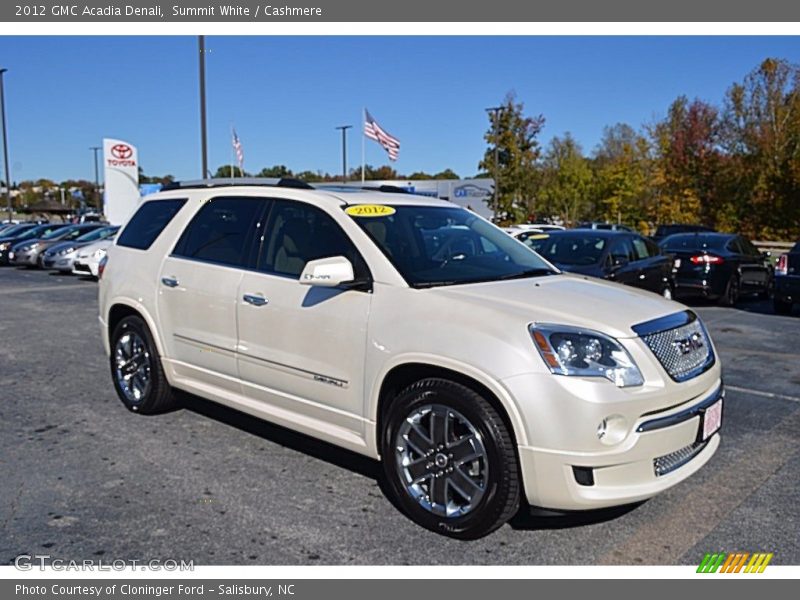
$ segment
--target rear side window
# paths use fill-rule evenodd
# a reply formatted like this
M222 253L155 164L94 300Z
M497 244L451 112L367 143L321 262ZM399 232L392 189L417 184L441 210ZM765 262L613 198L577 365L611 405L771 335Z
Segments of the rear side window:
M648 245L644 239L639 237L634 237L632 241L635 252L636 258L638 260L644 260L651 257L656 255L657 253L653 253Z
M265 201L257 198L232 198L213 198L201 208L186 228L176 246L173 255L185 258L230 266L245 266L251 242L258 226L258 217L263 210Z
M143 203L127 223L117 241L117 245L144 250L148 249L185 203L187 199L171 199L167 200L154 200Z

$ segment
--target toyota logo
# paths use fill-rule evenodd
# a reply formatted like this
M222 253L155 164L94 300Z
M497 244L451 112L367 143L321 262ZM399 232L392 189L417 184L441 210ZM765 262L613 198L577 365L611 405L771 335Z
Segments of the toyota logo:
M118 159L127 159L132 157L133 151L131 147L126 144L117 144L111 147L110 151L113 156Z

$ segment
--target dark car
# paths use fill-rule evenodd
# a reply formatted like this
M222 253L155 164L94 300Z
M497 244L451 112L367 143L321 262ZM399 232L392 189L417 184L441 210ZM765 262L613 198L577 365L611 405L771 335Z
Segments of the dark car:
M676 272L676 294L684 296L700 296L718 301L722 305L733 306L742 293L757 293L765 299L771 294L773 282L773 269L767 253L763 253L742 235L710 232L673 234L660 242L661 249L675 256Z
M800 303L800 241L798 241L789 253L781 255L775 268L774 287L774 297L773 302L775 312L779 314L790 314L794 303Z
M19 224L20 229L13 232L8 231L0 237L0 265L9 265L9 253L12 246L18 242L29 239L36 239L53 231L59 228L66 227L68 224L61 223L57 224L47 224L39 225L31 223Z
M655 233L651 238L658 243L666 237L680 233L710 232L714 232L714 229L702 225L694 224L666 224L658 226Z
M588 275L644 289L672 298L674 286L672 258L664 254L655 243L637 234L622 231L573 229L565 231L521 235L517 238L564 271Z

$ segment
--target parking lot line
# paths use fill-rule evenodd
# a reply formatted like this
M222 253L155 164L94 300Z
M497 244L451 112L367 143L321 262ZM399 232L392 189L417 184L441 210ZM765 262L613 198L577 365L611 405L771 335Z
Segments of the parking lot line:
M81 288L86 289L88 284L63 284L57 285L41 286L20 287L4 288L0 288L0 295L16 294L30 292L49 292L73 289Z
M668 508L657 517L639 527L616 548L599 557L597 564L606 565L619 565L642 564L648 565L677 564L681 557L709 534L741 504L788 462L792 459L797 450L797 430L800 426L800 409L797 409L770 431L768 435L761 438L758 453L744 452L740 458L715 474L707 483L698 486L684 495L675 505Z
M725 389L728 391L736 392L753 395L790 401L795 402L800 402L800 397L791 396L782 394L739 387L726 384Z

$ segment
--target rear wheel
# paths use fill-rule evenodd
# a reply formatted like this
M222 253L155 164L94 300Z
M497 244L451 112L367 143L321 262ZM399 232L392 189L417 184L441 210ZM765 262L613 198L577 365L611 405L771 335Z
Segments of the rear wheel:
M115 326L111 339L110 369L115 388L120 399L129 410L143 414L155 414L167 411L175 407L177 402L163 371L161 360L151 334L146 324L140 317L133 315L124 318Z
M730 279L723 295L718 302L723 306L734 306L738 300L740 291L740 284L738 275L734 274Z
M516 513L520 502L520 488L515 445L506 424L493 406L482 396L466 386L444 379L428 378L411 385L396 396L388 409L382 443L382 461L389 490L407 515L421 526L441 534L460 539L475 539L488 534L501 526Z

